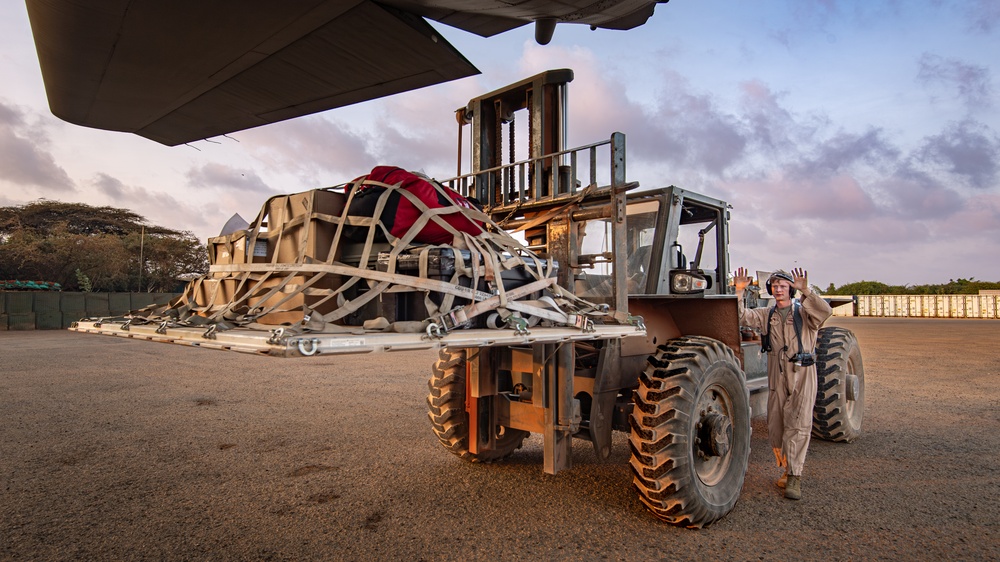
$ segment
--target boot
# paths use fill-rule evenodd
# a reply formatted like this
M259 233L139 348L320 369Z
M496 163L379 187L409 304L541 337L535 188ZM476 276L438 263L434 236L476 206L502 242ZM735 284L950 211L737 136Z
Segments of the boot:
M788 475L787 470L777 481L776 483L777 487L782 488L780 489L785 489L788 477Z
M799 500L801 497L800 476L788 474L784 495L786 499Z

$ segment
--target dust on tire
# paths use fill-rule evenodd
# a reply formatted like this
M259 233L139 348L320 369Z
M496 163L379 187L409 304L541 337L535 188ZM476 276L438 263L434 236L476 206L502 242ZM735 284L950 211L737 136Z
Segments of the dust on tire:
M658 518L673 524L697 528L714 522L732 510L738 500L747 468L750 449L750 417L749 396L744 375L732 350L721 342L707 337L689 336L676 339L660 346L650 358L633 395L634 409L630 417L630 441L633 482L641 500ZM711 415L728 417L731 427L730 448L723 454L706 456L702 442L704 421Z
M466 392L466 350L450 350L446 348L440 350L438 359L432 367L432 375L428 382L429 393L427 398L428 414L433 431L445 448L461 458L474 462L488 462L498 460L508 456L521 446L528 432L499 426L496 428L496 449L475 454L469 452L469 421L465 406Z
M838 442L851 442L860 437L864 410L864 370L860 348L856 338L852 332L843 328L827 327L819 330L817 342L817 395L813 413L812 434L818 438ZM849 386L853 381L849 377L856 377L856 391Z

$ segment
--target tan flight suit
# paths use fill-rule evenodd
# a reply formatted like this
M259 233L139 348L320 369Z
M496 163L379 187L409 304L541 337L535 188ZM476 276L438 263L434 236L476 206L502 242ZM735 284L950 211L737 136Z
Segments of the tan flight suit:
M797 366L789 359L800 351L791 311L785 317L782 325L782 314L776 310L772 317L770 335L772 350L768 355L768 373L769 393L767 407L768 435L779 466L787 468L789 474L801 476L809 443L812 424L812 416L817 390L816 366L805 367ZM799 309L802 319L802 352L814 353L818 329L832 313L830 305L818 295L810 292L802 301ZM770 308L745 309L740 298L740 324L752 328L766 334Z

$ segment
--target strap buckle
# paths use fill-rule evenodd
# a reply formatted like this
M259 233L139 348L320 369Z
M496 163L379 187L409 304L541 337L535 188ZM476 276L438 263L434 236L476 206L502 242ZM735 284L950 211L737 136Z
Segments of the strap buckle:
M528 321L525 319L517 316L511 315L506 320L508 326L514 330L515 334L521 336L528 335L531 333L528 329Z
M271 330L267 343L274 345L278 345L282 344L285 334L285 328L281 327L273 330Z
M201 337L205 339L209 339L213 340L216 339L216 335L218 326L216 324L212 324L202 335Z

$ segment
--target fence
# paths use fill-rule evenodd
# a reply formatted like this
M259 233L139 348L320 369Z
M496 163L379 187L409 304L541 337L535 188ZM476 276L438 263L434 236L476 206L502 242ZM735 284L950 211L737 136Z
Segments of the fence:
M0 331L11 330L35 330L68 328L71 323L85 317L99 317L116 316L154 304L162 304L177 296L177 293L110 293L6 291L0 293Z
M1000 295L981 295L857 295L857 317L913 317L936 318L971 318L1000 319Z

